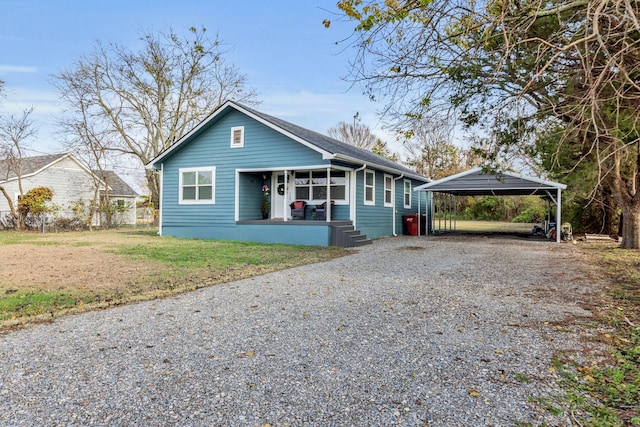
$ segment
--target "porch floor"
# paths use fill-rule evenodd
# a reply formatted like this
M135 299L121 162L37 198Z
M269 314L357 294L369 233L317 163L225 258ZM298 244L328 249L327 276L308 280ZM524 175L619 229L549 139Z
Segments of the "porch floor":
M353 224L348 220L335 220L327 222L326 220L302 220L298 219L285 221L282 219L274 218L276 219L252 220L245 220L235 222L238 224L265 225L280 225L313 226L333 226L348 225Z
M269 226L321 227L325 227L329 232L328 244L332 246L354 247L372 243L366 236L360 233L360 231L354 229L352 221L348 220L336 220L327 222L326 220L291 220L285 221L281 219L266 219L264 220L253 220L237 221L236 224L242 225ZM306 230L311 231L311 229Z

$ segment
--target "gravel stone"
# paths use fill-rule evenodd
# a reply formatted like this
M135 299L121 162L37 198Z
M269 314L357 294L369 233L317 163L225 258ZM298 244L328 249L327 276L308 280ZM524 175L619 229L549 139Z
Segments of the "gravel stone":
M207 288L171 298L76 315L0 335L0 426L64 425L69 426L173 425L188 426L514 426L517 422L561 426L573 425L567 414L551 415L536 398L550 397L559 392L557 374L550 368L554 352L581 349L586 331L577 324L592 314L580 306L600 285L581 272L586 263L575 246L535 240L473 237L403 237L380 239L346 257Z

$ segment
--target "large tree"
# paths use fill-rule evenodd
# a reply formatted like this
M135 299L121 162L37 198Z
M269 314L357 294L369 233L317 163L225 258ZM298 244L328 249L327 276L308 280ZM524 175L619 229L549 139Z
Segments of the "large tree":
M24 195L22 183L22 178L23 174L22 167L25 150L27 150L32 139L37 133L31 117L33 110L33 106L23 112L20 116L10 115L6 117L0 117L0 162L7 174L6 176L1 176L0 180L5 180L11 177L15 176L17 181L18 191L20 196ZM0 191L7 201L15 227L18 229L22 228L22 223L23 217L20 215L19 208L14 202L13 198L1 184Z
M255 93L247 87L246 76L224 59L226 52L218 37L209 38L205 29L192 28L184 37L171 30L159 33L145 32L139 40L139 49L134 50L118 44L97 42L93 53L80 57L71 69L62 72L54 77L61 96L68 103L68 113L64 120L66 128L77 142L87 144L91 153L98 146L111 152L133 155L145 165L203 119L227 99L250 103L255 102ZM151 200L157 209L159 205L159 178L155 172L147 170L146 174Z
M378 138L376 136L373 132L370 127L365 124L357 123L354 118L354 123L350 124L346 122L340 122L335 126L328 129L327 133L331 137L346 143L363 149L370 150L374 147Z
M383 3L342 0L337 4L345 15L357 21L354 43L357 49L353 72L355 79L363 82L372 97L383 97L387 102L387 109L400 126L405 120L455 107L466 124L484 132L487 152L493 156L515 148L522 153L536 155L538 129L561 125L566 130L553 147L554 152L563 152L568 147L577 153L573 168L581 162L593 163L596 174L595 185L604 187L612 193L624 216L622 247L640 249L640 149L640 3L632 0L491 0L476 2L461 0L430 0L388 1ZM551 162L557 170L560 162Z
M399 134L404 140L404 145L407 155L405 163L415 168L417 172L433 180L437 180L462 171L467 165L467 152L453 143L454 122L447 117L414 119L406 124L410 127Z

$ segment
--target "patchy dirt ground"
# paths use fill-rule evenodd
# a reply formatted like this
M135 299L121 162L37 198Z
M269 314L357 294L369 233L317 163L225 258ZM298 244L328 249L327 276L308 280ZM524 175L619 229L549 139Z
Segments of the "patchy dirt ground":
M136 278L156 272L158 267L155 263L129 260L122 256L109 253L103 246L47 245L17 244L15 245L0 245L0 259L3 260L0 266L0 286L8 290L15 290L35 287L47 289L75 288L80 289L88 287L95 289L102 289L109 288L116 291L123 289Z
M35 242L12 244L0 244L0 288L5 291L35 288L46 289L84 289L88 287L98 290L108 288L117 292L130 284L136 279L158 271L158 263L130 259L110 252L113 247L124 242L135 242L148 237L139 233L91 232L93 233L53 234L40 238Z

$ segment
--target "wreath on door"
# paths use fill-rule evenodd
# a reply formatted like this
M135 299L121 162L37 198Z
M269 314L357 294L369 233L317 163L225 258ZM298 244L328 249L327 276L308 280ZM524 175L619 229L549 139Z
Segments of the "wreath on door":
M284 184L279 184L277 188L277 191L280 196L284 195L285 191L284 188Z

